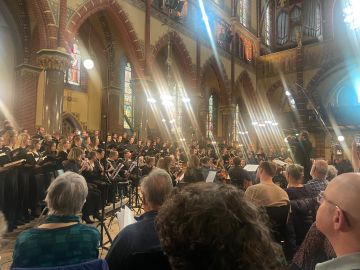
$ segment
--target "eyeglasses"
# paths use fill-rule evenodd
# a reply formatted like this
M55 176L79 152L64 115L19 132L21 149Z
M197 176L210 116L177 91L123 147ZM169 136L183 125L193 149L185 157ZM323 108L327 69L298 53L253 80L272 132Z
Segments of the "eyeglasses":
M324 191L321 191L317 197L317 201L320 205L321 204L325 201L334 206L340 211L343 213L346 224L350 227L350 222L346 213L342 208L340 208L337 204L326 198Z

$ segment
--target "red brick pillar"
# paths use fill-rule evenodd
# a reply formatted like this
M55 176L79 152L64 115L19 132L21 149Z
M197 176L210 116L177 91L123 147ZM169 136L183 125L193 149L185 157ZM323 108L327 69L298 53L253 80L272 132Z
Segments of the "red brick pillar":
M315 157L318 158L325 158L325 135L323 132L319 131L314 134L315 140Z
M45 83L44 106L43 111L42 124L47 132L51 134L62 131L63 98L64 94L64 72L70 67L71 63L71 56L63 51L55 50L51 50L45 49L38 52L38 59L40 66L44 69L45 73Z
M31 135L35 132L36 118L36 110L37 90L39 75L42 69L39 67L33 66L26 64L21 64L16 69L15 95L14 112L14 116L17 122L19 128L28 129Z

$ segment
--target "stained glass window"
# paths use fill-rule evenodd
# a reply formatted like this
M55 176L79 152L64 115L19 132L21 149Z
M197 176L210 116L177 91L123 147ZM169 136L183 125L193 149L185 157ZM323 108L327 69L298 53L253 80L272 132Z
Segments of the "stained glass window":
M70 70L69 68L65 77L65 82L70 84L73 85L80 86L81 70L81 56L79 46L76 40L72 45L70 50L70 54L72 58L71 63L71 65Z
M213 137L214 123L214 97L212 94L209 98L208 103L208 115L207 132L207 136L208 138L212 138Z
M236 106L234 122L234 139L239 142L240 140L239 131L240 133L239 120L239 105L237 104Z
M133 110L134 100L134 95L131 82L132 78L132 68L130 63L128 62L125 67L124 72L125 73L124 80L124 129L131 129L130 125L133 126L134 122L134 114Z
M239 18L240 23L245 27L249 28L250 26L250 18L251 10L250 1L248 0L239 0L238 6Z

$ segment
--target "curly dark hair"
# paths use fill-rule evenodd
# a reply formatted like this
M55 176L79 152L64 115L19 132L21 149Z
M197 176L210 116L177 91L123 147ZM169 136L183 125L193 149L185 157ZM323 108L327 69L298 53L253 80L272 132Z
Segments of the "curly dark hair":
M176 270L205 269L211 270L260 269L264 270L271 269L278 269L283 266L284 259L281 247L273 241L267 223L267 217L259 212L255 206L245 200L242 191L231 185L219 185L211 183L198 183L189 185L181 189L176 189L173 194L160 209L156 221L156 226L164 252L168 255L172 268Z

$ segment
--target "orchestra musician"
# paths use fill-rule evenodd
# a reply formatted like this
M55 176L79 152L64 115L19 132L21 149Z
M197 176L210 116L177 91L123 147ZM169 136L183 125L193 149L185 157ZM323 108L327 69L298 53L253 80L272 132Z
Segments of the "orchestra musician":
M94 223L89 217L91 214L94 218L101 219L100 216L99 211L101 208L101 193L99 189L97 189L96 185L90 184L92 183L87 182L88 188L89 189L87 198L82 210L82 219L88 224ZM73 147L70 151L68 155L68 160L64 164L64 171L71 171L80 174L86 174L86 172L90 170L90 165L87 159L84 158L84 153L82 149L78 147Z
M202 172L200 165L200 160L197 155L191 155L188 162L188 166L184 174L184 176L183 181L187 183L193 183L198 182L205 181Z

